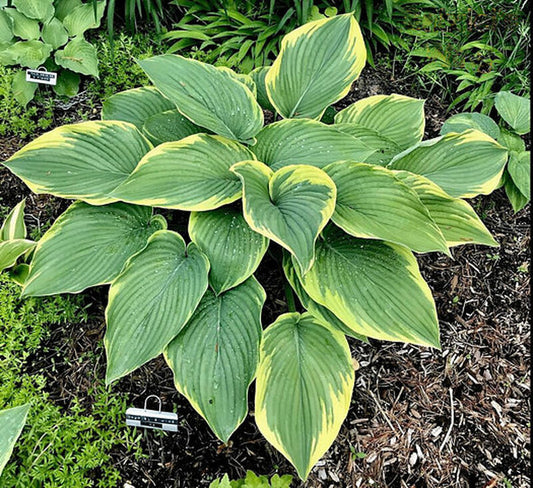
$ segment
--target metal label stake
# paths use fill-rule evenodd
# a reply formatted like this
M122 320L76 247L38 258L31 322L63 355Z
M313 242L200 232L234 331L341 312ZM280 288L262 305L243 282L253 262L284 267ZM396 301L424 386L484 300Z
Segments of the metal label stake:
M156 395L150 395L145 400L144 409L129 407L126 412L126 425L151 429L165 430L166 431L177 432L178 428L178 415L175 413L162 411L162 400ZM159 410L153 410L147 409L147 403L150 398L156 398L159 404Z

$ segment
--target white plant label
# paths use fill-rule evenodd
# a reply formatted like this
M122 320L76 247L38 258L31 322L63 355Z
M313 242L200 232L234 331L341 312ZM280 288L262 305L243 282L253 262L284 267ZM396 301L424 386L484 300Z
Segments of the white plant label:
M26 81L35 83L51 85L56 85L57 81L57 72L49 72L45 70L37 69L39 70L26 69Z

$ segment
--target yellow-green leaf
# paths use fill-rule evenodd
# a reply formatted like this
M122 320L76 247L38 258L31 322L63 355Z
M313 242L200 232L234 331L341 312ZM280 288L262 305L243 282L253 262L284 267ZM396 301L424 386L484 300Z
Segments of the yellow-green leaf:
M349 135L339 131L334 126L330 126L314 120L290 119L276 122L265 127L256 136L256 144L251 147L257 158L275 170L294 164L305 164L322 168L328 164L341 160L349 159L364 162L377 150L368 146L363 142Z
M319 118L327 107L347 95L352 84L358 77L366 61L366 48L359 26L352 14L347 14L310 22L286 35L282 40L280 53L268 72L265 79L267 94L276 111L285 118Z
M246 161L233 166L232 171L241 178L243 186L243 205L244 217L252 229L275 241L293 254L304 273L310 268L314 259L314 245L318 235L330 219L335 207L336 188L330 177L320 169L312 166L302 165L287 166L275 172L262 163L255 161Z
M152 147L133 125L124 122L112 121L90 121L77 124L61 126L39 137L25 146L2 164L23 180L33 192L38 194L47 193L66 198L80 199L96 205L106 204L116 200L108 196L110 192L122 182L126 180L141 159Z
M209 278L210 284L217 295L247 280L255 272L268 248L269 240L251 229L239 210L228 207L223 208L207 212L193 212L190 217L189 224L189 235L192 240L208 258L211 266Z
M144 157L129 178L112 193L115 198L137 204L193 211L202 211L211 210L235 201L241 197L241 184L238 177L230 171L230 167L237 162L254 158L253 154L243 145L223 137L203 134L196 134L175 142L170 142L159 145Z
M244 142L249 142L263 125L263 113L253 94L247 86L225 72L205 63L175 55L162 55L140 61L140 65L158 89L168 98L176 104L181 113L197 125L208 129L222 136Z
M375 131L383 137L391 141L401 148L405 149L421 141L424 134L425 121L424 116L424 101L422 100L395 94L390 95L375 95L358 101L338 113L335 117L335 123L355 123Z
M152 208L124 204L120 202L103 206L94 206L81 202L76 202L59 217L38 243L31 265L30 273L23 290L24 296L40 296L64 293L78 293L89 287L110 283L121 271L127 259L144 248L150 235L167 226L161 216L152 217Z
M255 278L251 277L242 284L217 296L208 290L183 331L170 343L165 352L166 359L174 373L174 378L177 389L186 396L193 406L205 419L219 439L226 443L234 430L243 422L248 410L248 388L255 375L259 358L259 348L262 335L261 320L261 311L266 298L265 292Z
M17 239L25 239L26 235L26 228L24 220L25 199L24 199L10 211L0 229L0 242Z
M391 161L389 168L407 171L427 177L439 186L447 193L454 197L472 197L482 194L488 194L498 187L507 159L507 150L487 135L477 130L468 130L459 134L455 133L449 133L441 137L422 142L398 155Z
M418 196L441 231L448 246L455 246L468 243L473 243L491 246L498 246L498 244L470 205L464 200L450 196L428 178L405 171L394 171L395 175L417 193Z
M16 442L21 433L26 422L27 415L30 408L29 404L24 405L0 411L0 476L10 457Z
M0 242L0 272L5 269L14 266L17 260L18 259L30 250L35 247L36 243L32 241L24 239L13 239L15 240L4 241Z
M181 235L171 231L161 230L152 235L145 249L131 258L122 273L111 284L106 312L107 329L104 341L107 355L106 381L108 384L136 369L146 362L162 353L171 340L177 336L193 314L208 286L209 261L192 242L187 248Z
M176 108L174 104L160 93L155 87L147 86L124 91L113 95L103 103L102 112L102 120L117 120L133 123L140 131L143 127L145 122L152 116Z
M362 163L340 161L327 166L324 170L333 180L337 188L337 199L335 211L332 217L333 222L348 233L356 237L381 239L403 245L417 252L439 251L449 253L444 237L428 211L420 200L416 192L396 177L393 172L383 167Z
M282 315L265 330L261 348L259 368L257 374L255 405L255 416L258 427L267 440L294 465L301 479L305 479L313 466L326 452L336 437L349 408L354 382L354 372L349 347L343 334L326 326L309 314L290 313Z
M439 329L435 306L430 290L420 273L416 260L412 253L403 246L369 239L359 239L348 235L331 225L322 234L322 238L317 241L315 262L312 268L304 275L296 268L299 279L305 290L314 301L330 309L339 319L356 332L365 336L383 340L407 342L435 347L439 347Z

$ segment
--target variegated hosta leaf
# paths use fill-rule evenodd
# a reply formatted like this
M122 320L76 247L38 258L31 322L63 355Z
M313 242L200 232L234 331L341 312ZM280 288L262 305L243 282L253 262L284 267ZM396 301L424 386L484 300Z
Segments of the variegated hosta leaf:
M99 206L116 200L109 197L109 193L129 176L140 160L152 147L133 125L117 121L90 121L76 124L61 126L35 139L16 153L3 164L26 183L35 194L47 193L65 198L80 199Z
M449 254L444 236L415 192L404 183L395 177L393 172L383 167L347 161L341 161L330 165L324 169L333 180L337 188L337 201L332 219L334 223L350 234L356 237L381 239L403 245L417 252L439 251Z
M441 187L445 192L454 197L473 197L478 195L491 193L498 185L507 160L507 150L487 135L477 130L468 130L459 134L453 133L420 143L396 156L389 165L390 169L404 170L427 177Z
M165 352L166 359L174 373L174 378L177 389L186 396L193 406L205 419L219 439L226 443L234 430L244 421L248 408L248 388L255 375L259 358L259 348L262 334L261 321L261 311L266 298L264 290L253 276L242 284L217 296L208 289L184 330L170 343Z
M26 235L26 228L24 220L25 199L24 199L12 209L6 218L0 230L0 242L17 239L25 239Z
M406 149L422 140L425 125L424 112L424 101L396 94L390 95L376 95L358 101L338 113L335 117L335 123L356 123L362 126L375 131L381 136L393 142L402 149Z
M179 110L176 109L163 112L153 115L147 119L143 126L142 131L155 146L167 142L178 141L190 135L198 133L205 132L205 129L201 128L193 123L179 112Z
M347 14L326 19L310 22L286 35L282 40L280 53L269 70L265 79L268 96L276 111L285 118L320 118L325 109L348 94L351 85L358 77L366 61L366 50L359 26L352 14Z
M239 210L226 207L208 212L195 212L191 213L188 232L191 239L208 258L211 266L209 278L210 284L217 295L243 282L255 272L268 248L269 240L251 229Z
M30 250L35 247L36 242L24 239L13 239L15 240L4 241L0 242L0 272L5 269L12 267L18 259Z
M155 87L147 86L124 91L113 95L103 103L102 112L102 120L118 120L132 123L141 131L145 122L152 116L176 108L174 104L164 96Z
M509 162L507 167L514 183L523 195L529 200L530 198L530 184L531 164L530 151L524 151L519 153L514 151L510 151Z
M123 271L111 284L106 312L107 329L104 342L107 354L106 382L109 383L131 372L161 353L170 342L183 328L193 314L208 286L209 263L206 256L192 243L187 246L180 234L162 229L151 236L145 249L131 258Z
M38 243L31 265L30 273L23 290L23 296L40 296L64 293L78 293L89 287L110 283L121 271L127 259L144 248L150 235L167 226L162 216L153 216L150 208L119 203L103 206L94 206L81 202L76 202L61 215Z
M269 99L267 93L265 79L268 72L270 68L269 66L263 66L254 69L249 73L255 83L256 87L257 93L256 97L258 102L262 108L270 111L275 112L275 109Z
M235 201L241 197L241 184L238 177L230 171L230 167L240 161L254 159L254 155L245 146L223 137L203 134L196 134L175 142L161 144L147 154L126 181L113 191L112 195L118 199L138 204L193 211L203 211L210 210Z
M365 159L364 162L377 165L384 166L388 164L396 154L400 153L402 150L398 145L391 140L381 135L376 131L355 123L338 123L333 126L337 130L350 135L360 142L364 144L375 151L375 152ZM361 158L350 158L350 159L363 162Z
M521 135L528 133L531 129L530 116L530 99L516 95L506 91L501 91L495 95L495 106L498 112L501 116L513 129L517 133Z
M348 412L354 383L354 372L349 347L343 334L324 325L310 314L289 313L282 315L265 330L260 355L260 362L257 374L255 405L255 416L258 427L267 440L294 465L301 479L305 479L312 467L328 449L335 439Z
M470 205L464 200L450 196L428 178L405 171L395 171L394 174L416 192L418 196L441 231L448 246L454 246L469 243L483 244L489 246L499 246Z
M232 171L241 178L243 186L243 206L244 216L251 228L278 243L293 253L304 274L311 266L314 259L314 245L318 235L330 219L335 207L336 188L330 177L318 168L306 165L294 165L285 167L275 172L262 163L255 161L246 161L233 166Z
M500 128L492 118L484 114L473 112L471 113L462 113L454 115L445 121L440 131L440 136L452 132L460 133L470 129L476 129L488 135L497 141L500 136Z
M297 274L305 290L313 300L333 311L346 325L358 333L376 339L407 342L435 347L439 347L439 329L435 306L430 289L420 274L416 260L412 253L405 247L381 241L355 238L330 225L322 234L322 238L317 241L315 262L312 268L303 276L296 267Z
M298 297L303 307L318 320L350 337L356 338L364 342L368 342L367 338L355 332L347 326L337 317L330 310L311 299L301 284L298 278L292 262L291 256L288 252L284 251L283 256L283 268L285 276L287 280Z
M26 422L27 415L30 408L29 404L24 405L0 411L0 476L10 457L16 442L21 433Z
M257 143L251 148L259 160L276 170L289 165L298 164L305 164L322 168L328 164L341 160L349 159L359 161L366 161L376 150L350 135L338 131L334 126L330 126L314 120L304 120L291 119L280 121L267 126L260 131L256 137Z
M253 94L248 87L223 71L219 70L213 66L194 60L175 55L162 55L139 61L140 65L158 89L178 106L180 112L196 124L228 138L246 142L250 141L263 125L263 113Z
M25 15L26 17L39 20L45 23L52 19L54 12L53 0L13 0L12 4L17 10L19 12Z

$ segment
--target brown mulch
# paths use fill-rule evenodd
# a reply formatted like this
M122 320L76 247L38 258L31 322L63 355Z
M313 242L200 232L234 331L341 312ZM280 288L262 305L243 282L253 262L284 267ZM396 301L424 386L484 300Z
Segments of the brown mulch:
M515 215L501 189L491 195L471 202L502 247L463 246L454 250L453 259L437 254L419 256L420 267L434 294L440 319L442 350L376 341L366 344L351 340L352 351L359 364L350 412L335 443L313 470L307 482L293 484L303 488L328 487L481 487L510 486L520 488L530 485L530 373L529 280L530 244L529 207ZM265 441L253 423L253 402L249 402L251 413L226 446L216 439L202 419L175 389L169 369L159 357L112 386L112 392L127 396L130 405L141 406L146 395L158 394L167 408L176 407L180 421L179 433L172 435L144 430L141 442L146 459L136 460L122 448L111 453L114 464L134 487L191 488L209 485L210 480L227 472L234 478L242 476L248 468L259 474L295 474L290 464ZM101 343L105 327L103 316L107 290L103 288L87 291L85 299L93 319L87 324L71 324L53 331L49 343L57 350L57 372L50 376L50 398L67 409L74 396L84 399L89 412L91 404L90 388L94 372L103 380L105 359ZM49 196L35 196L4 168L0 168L0 205L11 206L27 195L28 226L45 228L68 204ZM280 313L287 311L279 255L269 254L256 274L269 295L262 321L266 326ZM416 96L415 89L380 70L367 69L344 104L364 96L396 92ZM434 95L426 102L426 137L435 137L446 115L440 101ZM0 158L5 159L23 144L15 139L0 140ZM28 371L42 371L48 358L32 358ZM181 231L185 221L178 216L171 225ZM74 361L94 351L96 360Z

